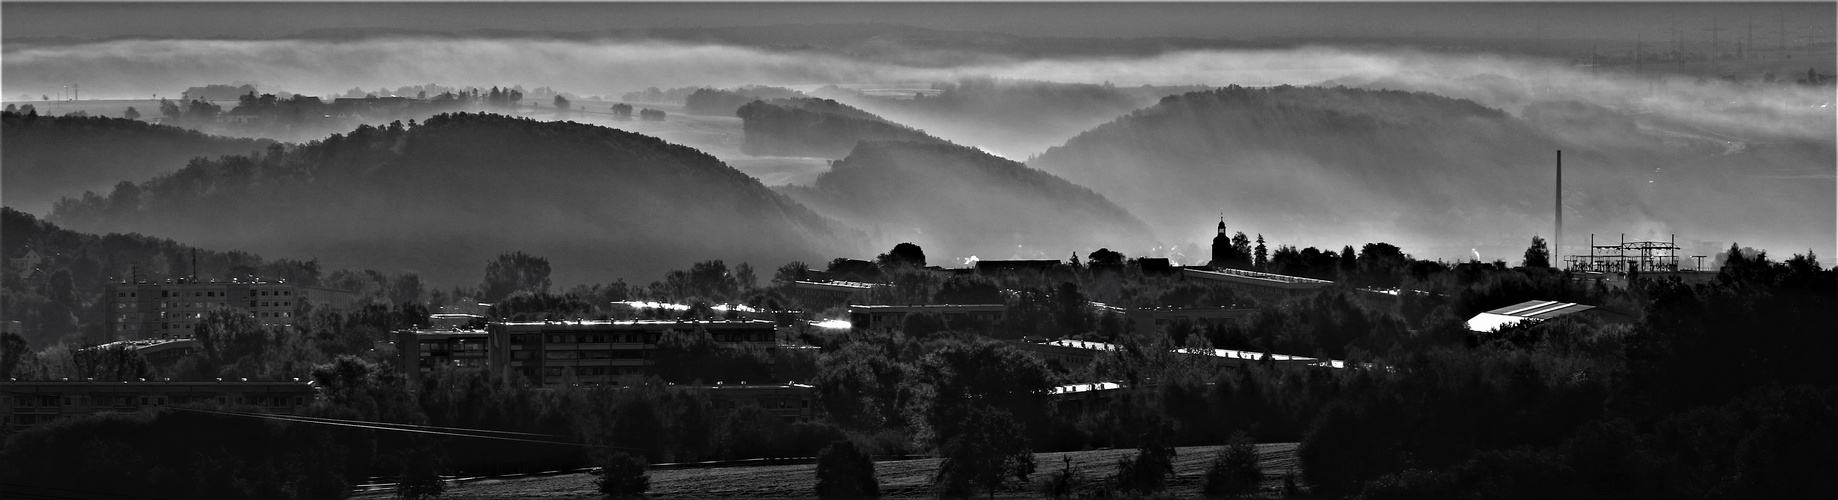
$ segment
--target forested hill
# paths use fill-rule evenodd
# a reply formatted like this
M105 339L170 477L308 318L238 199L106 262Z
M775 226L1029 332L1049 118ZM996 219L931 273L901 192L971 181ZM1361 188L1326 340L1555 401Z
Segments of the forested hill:
M744 141L742 151L754 155L801 156L837 158L846 156L860 140L897 140L917 142L944 142L919 130L890 122L875 115L828 99L810 98L791 98L766 101L754 101L739 108L736 113L743 121Z
M792 186L778 188L820 211L860 227L874 229L878 243L910 241L954 261L974 255L985 259L1018 257L1063 258L1071 252L1152 242L1151 234L1140 220L1095 192L1042 171L971 148L952 144L891 141L863 141L845 158L838 161L810 187Z
M1437 243L1461 245L1465 254L1474 237L1454 243L1436 237L1459 233L1482 235L1511 234L1521 250L1527 234L1547 234L1552 158L1556 143L1543 133L1502 111L1430 94L1338 88L1245 88L1235 86L1166 97L1157 104L1078 135L1032 160L1030 165L1097 190L1136 214L1153 214L1158 233L1208 235L1222 212L1229 226L1278 235L1284 241L1409 241L1420 249Z
M108 195L61 201L50 218L70 228L90 232L136 231L187 240L199 245L241 248L273 256L315 256L330 266L415 272L440 286L478 283L482 264L501 252L519 250L549 258L560 275L582 282L610 281L616 278L654 279L661 271L712 258L768 266L855 251L830 220L764 187L756 180L699 151L643 135L571 122L545 122L487 114L440 114L419 125L361 126L352 132L258 156L197 160L184 169L137 185L123 185Z
M187 129L122 118L30 116L18 113L5 113L0 119L0 164L4 164L4 181L0 193L6 206L32 213L45 213L60 196L90 190L107 190L112 184L125 179L142 179L184 167L190 158L245 154L262 149L274 142L266 139L241 139L213 136Z

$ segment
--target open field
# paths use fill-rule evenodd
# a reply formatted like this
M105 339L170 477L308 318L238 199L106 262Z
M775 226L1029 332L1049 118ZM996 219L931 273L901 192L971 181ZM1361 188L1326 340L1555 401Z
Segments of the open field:
M810 498L816 481L814 464L746 467L652 470L650 496L655 498ZM443 498L456 499L520 498L572 499L598 498L590 474L578 473L544 477L478 480L450 486ZM1035 454L1038 470L1025 487L997 494L1002 498L1040 498L1039 488L1049 475L1063 468L1062 457L1070 457L1080 489L1093 487L1115 472L1117 459L1135 454L1134 449ZM877 462L877 475L886 498L929 498L937 496L930 484L939 467L939 458ZM1221 447L1205 446L1177 448L1174 479L1170 483L1169 492L1180 497L1198 497L1206 467ZM1258 451L1265 478L1264 491L1281 490L1284 474L1299 474L1296 456L1297 443L1258 444ZM389 492L375 492L353 496L357 498L389 498Z

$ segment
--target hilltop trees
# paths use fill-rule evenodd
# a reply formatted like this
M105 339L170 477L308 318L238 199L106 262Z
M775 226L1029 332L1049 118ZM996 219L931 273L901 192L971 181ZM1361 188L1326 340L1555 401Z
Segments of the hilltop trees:
M487 263L484 280L479 287L481 300L488 302L497 302L515 292L524 291L547 292L551 285L550 276L550 265L547 259L519 251L511 253L501 254Z
M1533 236L1531 243L1524 254L1522 265L1529 268L1547 268L1551 267L1551 256L1545 240L1538 236Z

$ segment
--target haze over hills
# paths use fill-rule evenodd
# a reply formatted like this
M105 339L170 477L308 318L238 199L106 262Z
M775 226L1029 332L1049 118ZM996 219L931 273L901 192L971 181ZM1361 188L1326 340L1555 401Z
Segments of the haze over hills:
M139 232L186 240L198 245L240 248L266 255L318 258L329 267L365 267L391 271L412 271L442 286L476 283L483 262L502 252L519 250L548 257L558 271L558 286L625 278L648 281L663 271L710 258L768 266L831 255L860 253L848 231L702 152L638 134L570 122L544 122L487 114L440 114L417 127L363 128L274 154L205 161L108 195L60 205L49 220L74 230L90 232Z
M1094 191L1050 174L969 147L952 144L893 141L861 141L847 157L834 163L831 171L819 176L813 186L786 186L777 189L823 213L872 231L874 243L916 242L931 255L942 256L941 263L956 265L973 256L985 259L1020 258L1065 259L1067 251L1083 254L1104 246L1143 245L1154 240L1152 234L1141 221Z
M835 87L819 89L819 94L927 131L942 138L964 144L972 144L1012 159L1021 159L1061 144L1073 136L1140 108L1151 105L1164 96L1208 88L1200 85L1168 87L1119 87L1108 84L1089 84L983 78L969 78L932 85L938 92L919 94L906 98L874 96Z
M736 114L742 119L745 138L742 150L754 155L811 156L830 158L841 158L849 153L860 140L895 140L913 142L944 142L922 131L891 122L873 114L828 99L812 98L794 98L752 102L740 107Z
M87 191L106 191L117 182L145 178L184 167L192 158L245 154L262 150L275 142L267 139L241 139L208 135L192 130L121 118L40 116L35 118L9 113L0 123L0 162L6 166L0 180L0 194L6 206L32 213L46 213L60 197Z
M1803 143L1752 145L1738 151L1705 151L1729 144L1650 130L1633 119L1583 104L1539 104L1526 108L1536 123L1473 102L1420 93L1342 88L1290 87L1257 89L1235 87L1168 97L1156 105L1090 131L1044 153L1029 164L1097 189L1135 213L1152 213L1156 231L1165 234L1204 234L1221 215L1236 229L1306 246L1357 241L1392 241L1436 255L1459 255L1472 248L1490 259L1516 257L1531 234L1550 235L1554 150L1566 149L1566 205L1570 252L1584 251L1577 235L1631 233L1640 239L1665 239L1676 232L1689 251L1700 251L1692 242L1714 238L1763 241L1770 236L1734 222L1756 207L1773 207L1779 222L1807 228L1832 227L1829 211L1809 211L1807 207L1832 205L1829 186L1783 183L1773 174L1818 175L1811 165L1830 164L1830 149Z

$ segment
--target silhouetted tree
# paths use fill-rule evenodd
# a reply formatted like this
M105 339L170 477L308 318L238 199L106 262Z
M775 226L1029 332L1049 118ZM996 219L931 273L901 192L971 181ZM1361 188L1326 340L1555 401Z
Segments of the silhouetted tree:
M836 442L823 450L817 459L816 470L817 481L815 491L818 498L865 498L881 496L873 460L850 440L843 440Z
M917 268L926 266L925 255L921 247L908 241L896 245L890 252L877 256L876 262L883 267L893 267L908 266Z
M1254 249L1254 260L1253 265L1256 269L1263 270L1267 269L1268 265L1268 255L1264 237L1259 233L1256 238L1256 245Z
M123 117L127 119L138 119L141 117L141 113L137 111L134 107L129 107L123 112Z
M1522 263L1523 267L1536 268L1547 268L1551 267L1550 252L1544 239L1538 236L1534 236L1528 249L1525 251Z
M486 302L496 302L518 291L530 291L546 293L551 285L550 274L551 270L550 265L546 258L530 255L520 251L500 255L488 262L485 271L485 278L479 288L481 299Z
M641 498L650 486L645 460L641 457L621 452L607 453L600 461L600 465L592 474L597 477L594 482L599 492L610 498Z

